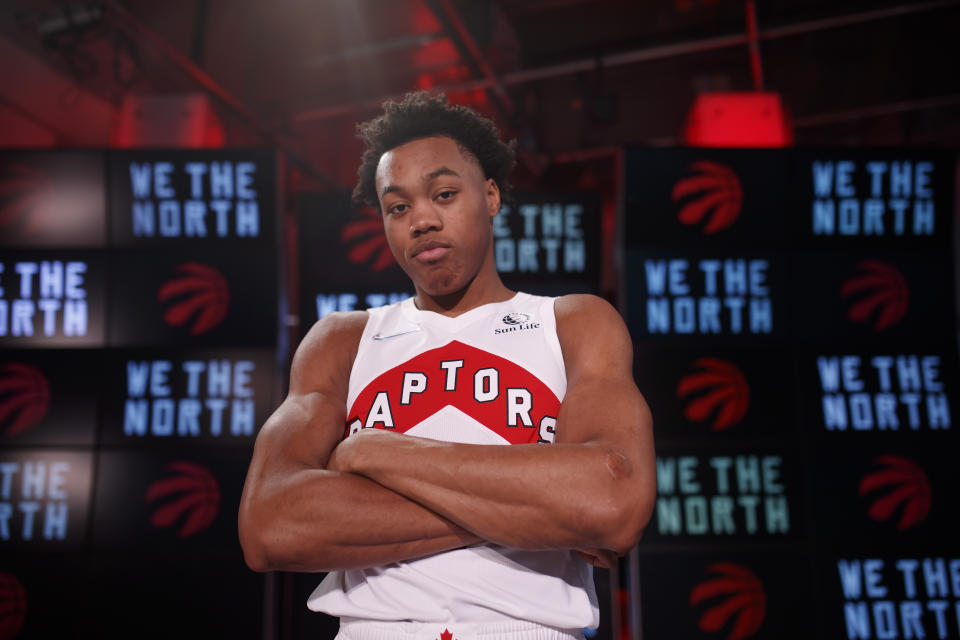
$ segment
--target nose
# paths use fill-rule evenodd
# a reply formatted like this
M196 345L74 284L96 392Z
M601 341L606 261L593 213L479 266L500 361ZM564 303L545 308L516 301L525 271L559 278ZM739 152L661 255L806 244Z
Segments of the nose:
M410 227L411 233L415 238L429 231L440 231L443 227L442 218L437 210L429 204L417 207L413 207L410 214Z

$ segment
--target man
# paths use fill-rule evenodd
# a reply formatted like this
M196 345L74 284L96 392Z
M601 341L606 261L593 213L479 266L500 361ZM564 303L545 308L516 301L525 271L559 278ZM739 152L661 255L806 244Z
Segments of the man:
M341 617L342 640L470 638L581 638L580 629L599 624L591 565L610 567L637 543L655 500L655 467L650 413L632 378L632 342L618 313L602 299L584 294L548 299L510 291L495 269L492 226L515 158L490 121L467 109L419 93L385 105L384 114L359 128L367 147L354 196L380 207L391 252L415 285L415 298L369 311L332 314L318 321L304 338L293 359L289 394L258 435L240 507L239 532L247 563L257 571L330 572L310 598L309 608Z

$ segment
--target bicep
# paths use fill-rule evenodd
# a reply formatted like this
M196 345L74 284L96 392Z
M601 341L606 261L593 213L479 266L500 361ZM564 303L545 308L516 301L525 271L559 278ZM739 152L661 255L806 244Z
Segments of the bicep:
M303 394L290 394L264 424L257 437L254 449L254 463L261 462L273 467L298 467L323 468L332 450L339 442L343 434L345 415L343 404L321 392L310 392Z
M339 314L335 317L326 317L315 325L299 345L291 363L289 393L263 426L258 435L254 450L254 463L275 468L290 466L321 468L325 465L330 453L342 437L345 423L346 401L349 376L358 341L366 321L366 312L357 312L361 314Z
M652 452L652 418L650 410L633 379L633 346L628 332L618 312L606 302L592 297L576 296L574 304L558 309L558 328L567 376L567 390L558 415L557 442L570 443L598 442L610 444L622 449L633 458L646 457Z

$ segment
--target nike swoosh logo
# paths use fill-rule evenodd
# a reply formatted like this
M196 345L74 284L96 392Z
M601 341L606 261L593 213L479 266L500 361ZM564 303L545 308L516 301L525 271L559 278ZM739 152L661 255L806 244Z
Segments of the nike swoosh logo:
M385 335L378 333L371 337L374 340L383 340L420 331L419 327L396 333Z

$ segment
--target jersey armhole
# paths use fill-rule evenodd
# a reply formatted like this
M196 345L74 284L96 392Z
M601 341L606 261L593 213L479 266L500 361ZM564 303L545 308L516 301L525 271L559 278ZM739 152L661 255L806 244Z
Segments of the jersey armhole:
M348 380L348 394L345 409L349 417L349 411L355 399L350 392L350 390L358 389L356 377L359 375L357 371L357 363L361 361L369 345L372 341L372 337L378 329L379 324L382 316L381 311L384 307L376 307L367 309L368 318L363 331L360 337L356 352L352 363Z
M544 320L547 326L545 325L547 346L552 354L562 375L562 387L561 402L566 390L567 380L564 359L557 329L556 313L555 309L556 297L551 297L546 299L541 307L541 316Z

